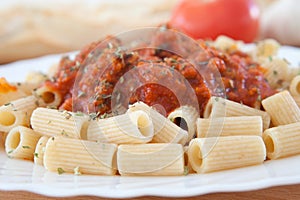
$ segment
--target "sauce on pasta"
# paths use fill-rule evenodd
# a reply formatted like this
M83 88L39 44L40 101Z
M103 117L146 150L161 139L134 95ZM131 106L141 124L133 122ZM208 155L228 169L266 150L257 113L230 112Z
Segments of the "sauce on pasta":
M145 48L133 50L128 50L120 48L121 42L117 38L109 37L109 40L100 41L91 44L83 49L74 59L62 58L59 64L59 69L53 79L44 83L49 87L58 91L64 97L60 107L63 109L76 111L89 112L93 111L102 114L112 112L112 104L128 107L128 103L133 103L137 101L142 101L149 105L161 105L165 110L164 116L183 104L192 104L197 103L201 115L210 96L223 94L229 99L253 107L259 107L261 100L275 93L263 76L264 69L258 64L252 61L250 56L239 51L235 51L230 53L222 52L206 44L205 41L198 41L199 46L202 50L195 58L200 67L208 69L218 70L222 82L225 87L221 87L214 78L213 74L205 74L206 77L211 76L210 82L204 79L204 75L192 64L175 53L161 49ZM187 48L188 44L183 41L179 43L172 39L172 35L162 31L158 34L153 36L151 43L158 47L172 47L172 49L187 49L188 53L192 53L193 49ZM114 93L116 85L123 90L119 93ZM76 89L73 88L76 81L78 81L76 85ZM86 67L81 68L82 64ZM80 77L79 82L76 78Z

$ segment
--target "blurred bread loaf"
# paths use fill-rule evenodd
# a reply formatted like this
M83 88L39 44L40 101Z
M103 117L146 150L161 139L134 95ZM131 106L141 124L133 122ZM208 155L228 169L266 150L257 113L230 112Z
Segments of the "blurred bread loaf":
M79 49L90 42L100 39L109 34L115 34L135 28L139 27L156 26L167 21L170 15L171 11L177 0L85 0L47 0L43 1L29 0L1 0L0 5L0 63L10 62L15 60L39 56L44 54L65 52Z

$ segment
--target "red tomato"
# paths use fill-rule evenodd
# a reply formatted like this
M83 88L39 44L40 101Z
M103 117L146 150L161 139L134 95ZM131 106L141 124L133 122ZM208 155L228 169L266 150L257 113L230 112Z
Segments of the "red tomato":
M205 39L209 38L213 39L222 34L237 40L242 40L246 42L252 42L257 36L259 29L259 10L255 0L181 0L173 12L170 22L170 26L180 30L196 39L202 38Z

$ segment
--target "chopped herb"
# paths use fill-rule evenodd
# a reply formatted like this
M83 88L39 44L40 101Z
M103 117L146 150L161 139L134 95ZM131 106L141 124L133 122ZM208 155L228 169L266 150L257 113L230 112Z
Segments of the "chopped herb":
M57 109L57 106L47 106L48 109Z
M189 173L189 167L188 166L184 166L184 171L183 173L186 177Z
M84 113L80 112L77 112L73 115L78 116L84 116Z
M10 102L5 104L4 105L4 106L8 106L12 104Z
M52 138L51 138L53 142L55 139L53 136Z
M89 116L89 120L94 120L98 117L100 113L99 112L97 113L90 113Z
M53 121L50 120L48 120L47 124L49 124Z
M61 135L69 137L68 136L68 135L65 130L62 130L61 133Z
M219 101L219 97L216 97L215 100L217 103Z
M273 75L278 75L278 73L275 69L273 72Z
M38 153L34 153L34 157L39 158L39 154Z
M177 60L173 58L170 58L170 62L173 63L177 63Z
M30 146L22 146L22 148L26 149L30 149Z
M21 83L19 82L17 82L17 86L21 86Z
M272 62L273 59L272 56L270 56L268 57L270 62Z
M66 172L61 168L57 168L57 171L60 176L62 174Z
M9 151L6 153L10 154L15 150L13 149Z
M175 70L175 66L172 66L170 69L171 73L173 74Z
M108 115L109 114L105 113L101 115L100 114L100 119L103 119L108 117Z

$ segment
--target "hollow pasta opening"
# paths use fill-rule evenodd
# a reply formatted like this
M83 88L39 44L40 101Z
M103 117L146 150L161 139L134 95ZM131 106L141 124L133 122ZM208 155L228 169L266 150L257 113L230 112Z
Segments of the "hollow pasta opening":
M139 115L139 117L137 119L137 126L140 132L143 136L147 137L151 136L151 132L150 128L151 128L149 121L149 119L147 115L141 114L143 115Z
M300 81L299 81L296 86L297 93L300 94Z
M9 139L9 143L8 143L9 145L9 149L15 149L19 146L20 142L20 133L17 131L13 133L12 134Z
M89 123L90 122L84 122L82 126L81 127L80 134L80 138L84 140L87 140L87 131Z
M203 115L204 118L209 118L211 114L212 110L212 106L213 107L211 102L208 102L206 106L205 105L205 109Z
M5 126L10 126L14 124L16 120L16 118L14 114L10 112L5 111L1 111L3 112L0 112L0 125Z
M193 152L190 158L189 156L189 158L192 162L190 163L193 163L198 167L200 168L202 164L203 159L202 158L202 154L201 149L199 145L193 145L192 148L193 148L192 151Z
M47 92L43 92L41 95L41 97L45 103L49 104L54 102L55 98L55 94L54 93L50 91L45 91Z
M264 140L266 147L268 153L273 153L274 151L274 143L272 137L271 138L268 134L264 139Z
M173 122L178 126L187 131L188 131L188 125L185 119L181 117L177 117L173 119Z

